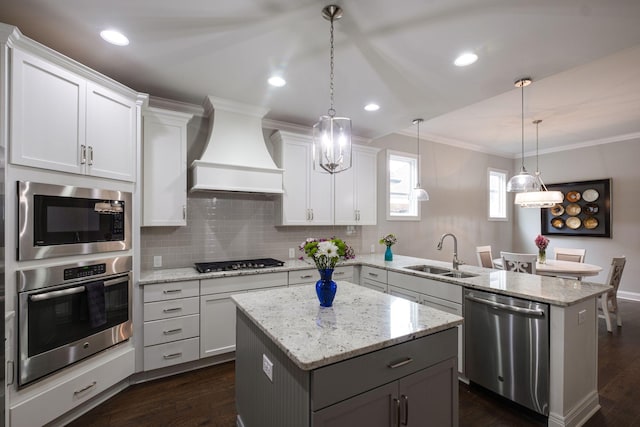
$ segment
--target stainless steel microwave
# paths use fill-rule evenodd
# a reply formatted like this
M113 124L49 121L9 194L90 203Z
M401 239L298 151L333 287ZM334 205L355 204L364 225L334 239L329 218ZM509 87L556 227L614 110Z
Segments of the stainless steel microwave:
M88 254L127 250L131 248L131 226L132 194L128 192L54 185L24 181L18 181L18 237L17 260L30 260L81 254Z

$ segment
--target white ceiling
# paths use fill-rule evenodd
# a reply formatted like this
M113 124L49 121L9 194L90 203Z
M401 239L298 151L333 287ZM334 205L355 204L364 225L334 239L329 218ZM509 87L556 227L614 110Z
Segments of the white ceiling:
M540 152L586 144L640 136L640 0L405 0L394 2L375 0L335 1L344 8L344 17L335 23L335 75L337 115L352 117L355 135L370 139L394 132L416 135L411 119L422 116L421 136L510 157L521 153L521 91L512 84L521 77L530 76L535 82L524 90L526 152L535 148L535 127L530 121L540 118ZM115 0L105 1L69 0L0 0L0 22L15 25L26 35L143 93L199 105L207 94L269 108L268 119L310 126L329 108L329 23L321 17L321 8L332 1L302 0L182 0ZM107 46L97 34L106 27L117 27L132 40L128 47ZM451 65L456 55L469 49L481 56L478 62L464 69ZM265 81L272 72L280 72L289 82L284 88L270 88ZM373 100L383 107L376 113L363 112L363 106Z

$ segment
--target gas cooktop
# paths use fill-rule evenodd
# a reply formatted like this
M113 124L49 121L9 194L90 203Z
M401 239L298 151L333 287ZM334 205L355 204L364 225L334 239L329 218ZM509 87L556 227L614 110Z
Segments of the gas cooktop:
M257 269L262 268L283 266L284 262L271 258L262 258L260 259L237 260L231 261L205 262L201 263L195 263L195 267L199 273L204 273L226 271L231 271L245 269Z

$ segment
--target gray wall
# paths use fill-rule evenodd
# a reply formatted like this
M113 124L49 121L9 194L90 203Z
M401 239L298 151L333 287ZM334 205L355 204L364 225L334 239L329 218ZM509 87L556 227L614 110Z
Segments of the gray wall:
M640 284L636 279L640 274L640 265L637 261L640 257L640 168L637 161L640 157L640 138L619 142L611 143L540 155L539 162L541 174L546 184L612 178L611 194L612 238L550 236L549 253L552 257L553 247L586 248L585 262L602 266L604 270L600 275L586 280L601 282L606 280L612 257L626 255L627 261L620 288L620 296L640 300ZM513 244L516 251L535 252L536 248L533 241L540 231L539 209L515 208ZM527 171L535 171L535 158L526 158ZM513 165L520 164L518 159Z

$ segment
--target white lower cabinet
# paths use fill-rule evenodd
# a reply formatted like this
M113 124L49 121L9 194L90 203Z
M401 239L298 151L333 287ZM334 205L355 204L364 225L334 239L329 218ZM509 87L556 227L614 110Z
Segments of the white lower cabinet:
M235 351L235 329L236 309L235 304L231 299L232 294L263 289L287 286L288 280L287 272L277 272L252 275L244 275L228 277L205 279L201 280L200 293L200 358L212 356Z
M144 343L144 370L146 371L174 365L199 359L199 328L200 324L199 289L199 280L191 280L144 286L144 323L143 327Z
M462 304L462 286L454 284L391 271L393 272L388 272L388 288L390 294L429 306L443 311L461 316L463 315ZM464 368L464 354L463 341L464 335L463 324L458 327L458 371L463 374Z
M10 427L25 427L42 426L52 421L98 395L133 374L135 363L135 350L131 346L109 350L105 354L93 359L89 362L75 368L74 375L21 401L10 407ZM36 384L31 387L38 387Z
M387 284L387 270L379 268L367 266L362 266L360 276L360 285L382 292L387 293L388 289Z

